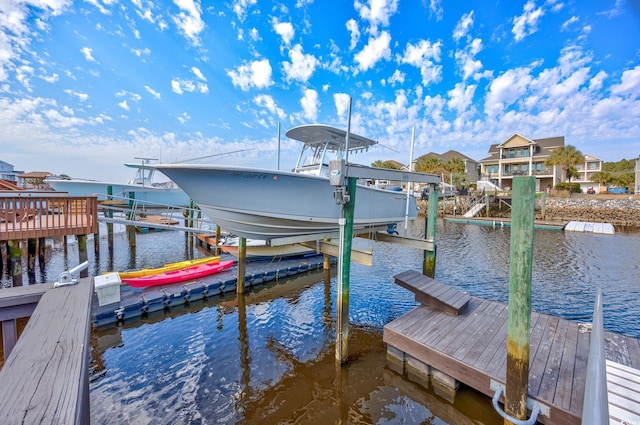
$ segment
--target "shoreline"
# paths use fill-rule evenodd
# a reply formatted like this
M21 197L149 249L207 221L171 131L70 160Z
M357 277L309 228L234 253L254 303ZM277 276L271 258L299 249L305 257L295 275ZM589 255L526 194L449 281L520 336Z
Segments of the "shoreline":
M640 231L640 195L589 195L577 194L570 197L547 197L545 201L545 215L543 220L540 201L537 202L535 216L536 220L554 223L564 223L572 221L576 221L612 224L616 230L625 231ZM454 215L460 216L460 209L452 199L444 201L439 201L438 213L439 217ZM500 207L499 203L492 203L490 217L480 215L475 217L489 219L501 219L510 218L510 208L504 206ZM426 216L428 209L428 201L417 200L421 216ZM464 200L460 198L457 205L464 204Z

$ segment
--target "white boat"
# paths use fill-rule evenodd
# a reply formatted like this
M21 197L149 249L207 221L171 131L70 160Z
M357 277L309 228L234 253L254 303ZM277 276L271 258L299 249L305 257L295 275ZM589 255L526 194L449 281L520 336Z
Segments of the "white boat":
M299 244L286 244L275 246L270 246L265 240L253 239L246 239L246 254L247 258L276 257L289 257L315 254L316 250L305 247ZM234 236L227 236L219 246L222 251L237 257L238 255L238 246L239 238Z
M345 159L345 145L346 131L325 125L315 124L295 127L286 133L289 138L302 142L303 146L294 171L287 171L231 166L195 164L159 164L154 166L182 187L185 191L213 222L230 233L250 239L270 240L274 238L315 235L338 232L341 207L334 198L335 187L329 184L329 159ZM412 194L408 202L406 193L358 185L355 196L354 230L360 230L373 226L386 225L405 221L405 212L409 221L417 217L418 209ZM378 142L361 136L349 134L349 155L369 148Z
M126 183L108 182L74 178L49 177L44 181L57 192L67 192L69 196L83 196L98 195L98 200L106 200L108 196L109 185L113 199L120 200L132 198L153 207L153 204L177 206L189 206L190 200L189 196L171 180L160 182L154 181L155 168L149 164L150 158L137 158L143 161L139 163L124 163L125 166L136 170L135 177Z

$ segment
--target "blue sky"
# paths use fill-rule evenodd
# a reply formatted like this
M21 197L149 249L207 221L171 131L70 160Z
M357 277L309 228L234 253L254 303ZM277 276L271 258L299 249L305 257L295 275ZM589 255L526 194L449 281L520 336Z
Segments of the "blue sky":
M414 158L430 151L442 153L452 148L479 161L486 156L490 144L500 143L516 132L531 139L560 136L583 152L611 162L640 156L640 4L634 0L461 1L423 0L290 1L242 0L204 2L193 0L0 0L0 158L22 171L47 171L79 177L125 181L131 172L121 165L137 156L160 158L165 163L221 154L199 161L276 168L279 122L281 126L281 169L293 167L299 146L283 135L292 126L317 122L346 128L348 98L353 100L352 131L379 141L381 146L349 159L367 164L379 160L409 161L411 129L415 128Z

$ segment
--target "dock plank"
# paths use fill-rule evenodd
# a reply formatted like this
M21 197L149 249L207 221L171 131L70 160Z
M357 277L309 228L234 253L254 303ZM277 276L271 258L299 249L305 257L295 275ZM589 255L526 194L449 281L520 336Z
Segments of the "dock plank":
M459 290L413 270L407 270L394 276L395 282L402 287L414 293L416 302L433 307L454 315L460 314L468 305L470 298L468 293Z
M555 391L553 402L558 406L568 411L571 409L571 396L573 389L573 378L575 373L576 355L578 332L578 327L570 324L567 329L565 342Z
M80 279L80 283L51 289L44 293L0 373L0 413L4 423L11 424L27 423L68 424L88 423L89 418L88 389L88 348L93 284L90 278Z

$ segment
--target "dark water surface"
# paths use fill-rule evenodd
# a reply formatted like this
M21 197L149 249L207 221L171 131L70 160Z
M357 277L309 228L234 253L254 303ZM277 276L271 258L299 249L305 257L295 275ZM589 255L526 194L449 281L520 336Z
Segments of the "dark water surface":
M416 306L412 294L393 283L393 274L409 269L421 270L423 253L407 248L378 243L374 245L374 267L351 264L349 363L339 368L335 363L335 269L327 280L322 272L313 272L256 288L242 297L230 296L206 300L133 322L92 332L91 420L93 424L203 424L233 423L258 424L374 423L379 424L484 424L503 423L492 408L490 399L463 388L452 404L447 398L417 385L387 368L381 328ZM532 294L533 310L577 320L590 322L596 285L603 287L605 328L640 338L640 234L599 235L539 230L535 232ZM438 222L436 278L478 296L506 302L508 295L509 263L509 228ZM183 233L164 232L138 236L135 254L129 251L125 234L117 234L113 259L107 255L106 240L101 240L102 252L98 262L89 252L92 275L103 271L154 266L206 253L188 244ZM70 245L66 258L59 243L47 251L46 280L54 280L66 265L77 265L77 247ZM423 232L419 224L410 230L418 236Z

